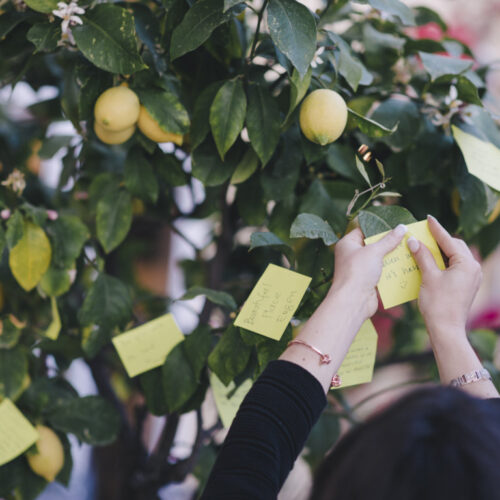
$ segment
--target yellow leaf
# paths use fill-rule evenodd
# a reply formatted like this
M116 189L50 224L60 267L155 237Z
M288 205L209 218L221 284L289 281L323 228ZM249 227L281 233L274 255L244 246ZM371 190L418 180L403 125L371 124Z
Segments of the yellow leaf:
M14 276L20 285L27 291L32 290L38 283L47 270L49 266L51 258L51 248L50 243L44 231L38 226L31 222L25 221L23 237L10 252L9 259L10 268Z
M61 329L61 323L60 316L58 311L56 299L55 297L51 297L51 301L52 321L46 331L45 336L55 341L58 337Z

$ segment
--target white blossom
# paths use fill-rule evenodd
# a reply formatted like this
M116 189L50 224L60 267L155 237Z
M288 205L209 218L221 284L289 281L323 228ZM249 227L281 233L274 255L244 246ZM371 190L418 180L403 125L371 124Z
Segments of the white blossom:
M58 45L70 44L74 46L75 42L71 31L71 27L77 24L83 24L82 19L78 16L86 13L84 9L78 5L76 1L72 0L70 3L62 2L57 2L58 9L53 10L52 14L62 19L61 27L62 33L61 39Z
M23 173L17 169L14 169L7 178L7 179L1 182L2 185L11 189L20 196L25 189L26 185L25 177Z
M324 62L321 58L320 56L325 50L325 48L324 47L320 47L316 52L314 57L311 63L311 67L314 68L315 68Z

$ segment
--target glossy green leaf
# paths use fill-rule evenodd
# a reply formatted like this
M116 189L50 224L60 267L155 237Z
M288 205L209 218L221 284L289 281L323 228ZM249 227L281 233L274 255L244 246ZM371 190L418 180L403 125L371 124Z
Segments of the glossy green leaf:
M5 236L7 244L9 249L12 249L19 241L23 237L24 227L24 221L21 212L17 210L12 213L11 217L7 220L7 228Z
M27 34L27 39L33 43L36 48L36 52L50 52L55 50L62 34L60 26L54 23L45 22L43 23L37 23L31 27Z
M253 146L249 146L247 150L237 165L235 170L231 177L230 182L232 184L239 184L245 182L257 169L259 165L259 158L252 147Z
M474 104L479 106L483 106L483 105L478 93L478 89L475 84L470 81L466 76L460 76L457 78L456 89L457 87L458 99L459 99L467 103Z
M236 163L230 154L224 161L222 161L213 142L209 138L206 141L195 149L192 154L192 175L202 181L205 186L216 186L222 184L230 178L236 167Z
M8 316L4 316L0 321L0 349L10 349L14 347L18 342L22 332L22 328L20 328L13 323Z
M159 416L166 415L169 411L165 396L165 391L163 385L162 369L159 367L155 369L147 371L139 376L139 382L145 398L148 411L154 415Z
M208 356L212 348L213 338L210 327L207 325L199 325L195 330L185 337L184 344L185 354L190 364L197 381L199 381L203 369L207 362Z
M295 257L293 249L272 232L255 232L251 234L250 241L250 245L249 252L257 248L268 247L276 250L283 253L286 257L291 265L293 266L295 262Z
M72 266L75 260L79 257L83 247L90 235L88 229L79 217L71 215L60 215L57 220L50 222L47 227L47 231L53 243L53 256L52 263L55 268L67 269Z
M338 238L328 222L313 214L301 213L295 219L290 229L290 238L296 238L305 237L311 239L316 239L321 238L326 245L330 245L338 241Z
M312 74L312 69L310 66L305 75L301 76L299 72L295 69L294 69L290 78L290 103L287 116L285 119L285 123L287 122L295 109L302 100L306 94L309 88L311 82Z
M411 9L400 0L368 0L369 4L374 8L383 12L390 14L399 18L404 25L415 25L415 17Z
M51 266L43 276L40 282L40 286L44 293L53 297L57 297L67 292L71 286L70 271L65 269L59 269Z
M112 4L106 3L87 10L85 16L81 16L84 24L73 26L72 31L77 47L88 60L96 66L111 73L132 74L146 67L137 50L137 42L133 15L126 9Z
M28 361L24 350L21 346L17 346L11 349L0 349L0 399L7 398L16 401L29 384L28 365Z
M97 236L107 254L117 247L125 238L129 231L132 221L132 204L130 194L124 190L120 190L116 197L105 197L100 200L97 205L97 213L96 222Z
M409 224L417 222L411 213L406 209L402 207L394 205L389 206L373 206L361 211L358 217L359 223L365 237L369 237L382 232L388 231L394 228L399 224Z
M473 64L473 61L438 55L422 52L418 52L425 70L431 75L431 80L434 80L445 75L459 75L465 72L471 68Z
M348 126L353 125L359 128L361 132L362 132L370 137L379 138L387 136L393 134L397 129L398 125L396 123L392 128L388 128L372 119L361 115L348 107L349 114L348 117Z
M210 108L210 114L209 119L212 132L220 157L224 160L225 154L235 142L243 127L245 119L247 107L247 100L241 79L234 79L226 82L218 91Z
M309 9L302 4L294 0L270 0L267 10L267 21L270 34L273 41L279 50L286 55L289 60L298 71L302 77L306 75L316 50L316 22Z
M158 182L151 164L144 154L142 149L138 147L134 147L129 150L125 163L125 168L124 172L125 178L125 185L130 193L146 201L156 203L158 198L159 190Z
M52 12L53 10L57 9L58 0L26 0L25 3L32 9L36 11L48 14Z
M210 108L214 100L217 93L223 84L225 82L216 82L207 86L196 99L194 108L190 134L192 147L195 149L203 142L210 130L209 115L210 117Z
M225 292L213 290L206 288L198 286L194 286L189 289L179 300L189 300L201 295L205 296L208 300L215 304L220 305L229 309L230 310L235 310L237 306L232 296Z

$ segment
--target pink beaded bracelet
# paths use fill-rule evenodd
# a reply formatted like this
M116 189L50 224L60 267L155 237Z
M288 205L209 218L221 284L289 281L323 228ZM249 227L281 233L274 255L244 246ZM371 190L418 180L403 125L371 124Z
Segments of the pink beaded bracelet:
M331 357L327 354L322 353L320 350L304 341L296 339L289 342L287 346L294 345L301 345L311 350L320 356L320 364L329 364L331 361ZM330 385L330 389L340 387L342 383L340 376L336 373L332 378Z

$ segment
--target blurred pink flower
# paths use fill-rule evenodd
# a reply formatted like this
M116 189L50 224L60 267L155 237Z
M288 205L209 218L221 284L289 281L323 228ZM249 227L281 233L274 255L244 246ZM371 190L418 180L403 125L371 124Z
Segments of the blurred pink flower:
M490 306L474 316L470 321L469 319L468 329L472 330L481 328L488 329L500 329L500 304L493 306L495 305Z

